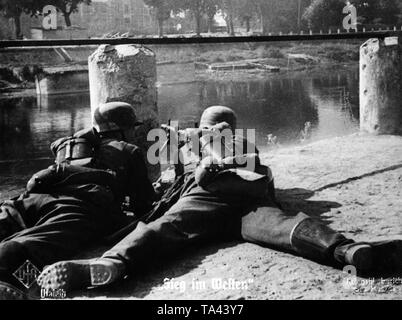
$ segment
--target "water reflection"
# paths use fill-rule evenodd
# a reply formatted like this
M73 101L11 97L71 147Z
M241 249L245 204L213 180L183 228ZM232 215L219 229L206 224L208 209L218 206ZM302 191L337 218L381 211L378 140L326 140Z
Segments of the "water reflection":
M307 122L311 123L309 139L314 141L323 138L348 134L358 130L358 70L353 70L328 74L285 76L269 79L246 81L202 81L177 84L161 85L158 90L158 105L160 121L165 123L168 119L179 120L182 126L191 125L197 121L205 108L211 105L221 104L231 106L238 115L240 128L256 128L258 145L263 146L267 144L267 134L273 134L281 145L299 143L301 131ZM70 135L77 130L91 124L88 94L59 96L0 99L0 161L15 159L27 159L51 156L48 145L60 136Z
M159 106L161 119L179 119L186 126L197 121L206 107L218 104L231 106L236 112L239 119L238 124L240 128L256 128L258 146L267 145L267 135L272 134L281 145L299 143L301 139L301 132L305 127L306 123L310 121L311 127L308 137L310 142L329 137L344 135L358 131L359 106L358 95L358 70L354 70L323 75L302 75L264 80L242 81L207 81L176 85L164 85L159 90Z
M69 135L82 128L91 124L89 105L89 96L86 94L76 95L51 96L38 98L34 97L23 98L5 99L0 99L0 160L13 159L29 159L33 158L51 156L49 147L50 143L59 137Z

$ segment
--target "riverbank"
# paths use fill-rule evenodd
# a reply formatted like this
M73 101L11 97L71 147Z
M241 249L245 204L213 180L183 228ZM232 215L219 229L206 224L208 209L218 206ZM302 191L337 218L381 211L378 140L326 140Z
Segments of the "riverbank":
M243 61L261 61L265 64L278 68L283 72L306 70L318 67L324 67L347 64L357 64L359 57L359 46L363 43L359 41L336 41L324 42L311 42L259 43L222 44L169 46L155 45L149 46L156 54L158 66L162 71L164 66L179 64L189 64L236 63ZM45 68L49 68L57 66L68 66L69 64L86 65L88 56L95 50L96 46L82 47L65 47L65 55L73 62L67 63L58 52L52 48L34 48L30 50L26 48L14 49L8 49L0 51L0 93L15 94L19 90L32 90L35 86L34 82L35 76ZM266 70L241 70L241 74L248 75L258 74L263 76L270 73ZM203 78L216 76L216 74L223 75L220 71L213 73L197 70L197 75Z
M355 134L348 136L319 141L314 143L290 148L263 150L262 155L263 162L271 167L274 173L278 196L286 211L293 214L302 211L310 215L324 219L332 227L357 240L378 240L402 238L402 137L392 136L375 136ZM402 299L401 276L386 281L376 280L364 281L360 278L355 289L346 288L343 284L345 275L341 271L297 257L248 243L233 242L210 246L182 256L178 260L154 269L148 274L108 289L78 293L76 298L92 298L109 297L127 299L312 299ZM0 200L21 190L29 172L23 168L25 164L21 163L14 170L1 171ZM212 289L211 284L212 279L244 281L247 285L241 289L234 290ZM163 284L166 278L186 284L185 290L175 289ZM206 289L191 290L191 283L195 279L206 284Z

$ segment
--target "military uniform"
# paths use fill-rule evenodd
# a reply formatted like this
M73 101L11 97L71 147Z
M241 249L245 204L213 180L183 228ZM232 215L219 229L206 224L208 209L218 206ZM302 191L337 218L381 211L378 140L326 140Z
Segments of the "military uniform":
M0 244L0 281L21 288L21 285L12 274L28 260L40 270L47 265L63 259L69 259L92 245L97 244L129 222L122 209L123 202L129 197L129 209L140 216L149 210L154 199L154 190L148 178L146 166L141 152L137 146L110 137L107 133L99 134L94 128L81 131L74 135L74 139L83 139L79 137L95 136L99 138L99 143L94 150L90 161L86 158L69 161L63 161L34 175L27 186L27 191L17 199L3 203L0 209L3 218L0 222L0 228L3 232ZM71 144L70 138L64 140Z

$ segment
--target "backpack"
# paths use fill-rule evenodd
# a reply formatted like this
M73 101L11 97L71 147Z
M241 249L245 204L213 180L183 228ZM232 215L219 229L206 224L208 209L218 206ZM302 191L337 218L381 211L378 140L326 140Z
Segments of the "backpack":
M51 144L51 151L55 157L55 161L56 165L67 164L79 166L88 166L92 164L94 160L95 151L99 147L101 140L97 132L93 129L86 129L78 132L72 136L60 138Z

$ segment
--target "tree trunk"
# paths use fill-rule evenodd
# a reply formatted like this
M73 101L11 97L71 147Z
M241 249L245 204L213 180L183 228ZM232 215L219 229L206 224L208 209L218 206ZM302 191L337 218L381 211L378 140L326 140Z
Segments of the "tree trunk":
M20 17L21 17L21 11L14 16L15 31L16 35L16 39L23 39L23 35L22 33Z
M233 20L232 15L230 15L229 22L229 32L230 36L234 36L235 34Z
M266 20L267 20L264 14L262 12L261 15L261 25L262 33L263 35L267 35L268 33L268 24Z
M71 21L70 17L71 11L70 13L66 12L63 11L63 13L65 21L67 27L71 27L72 23L71 25Z
M208 16L208 32L211 33L214 31L213 28L214 16L210 17L212 16Z
M298 18L297 20L298 32L302 31L301 30L301 14L302 16L301 7L301 0L298 0Z
M249 17L245 17L246 27L246 31L247 33L250 32L250 22L251 18Z
M165 19L159 18L158 21L158 33L160 38L162 38L164 34L163 28L164 20Z
M225 19L227 26L227 31L230 36L234 36L236 34L234 34L233 15L233 8L231 3L230 2L226 2L226 9L225 7L226 15Z
M196 34L197 36L201 36L201 14L198 10L196 13Z
M227 14L227 17L225 19L227 27L227 33L232 36L234 36L234 29L232 16L231 14Z
M267 36L270 31L271 26L270 25L270 19L273 15L273 12L274 8L272 8L272 3L267 3L263 2L258 6L260 7L261 17L261 21L262 33Z

